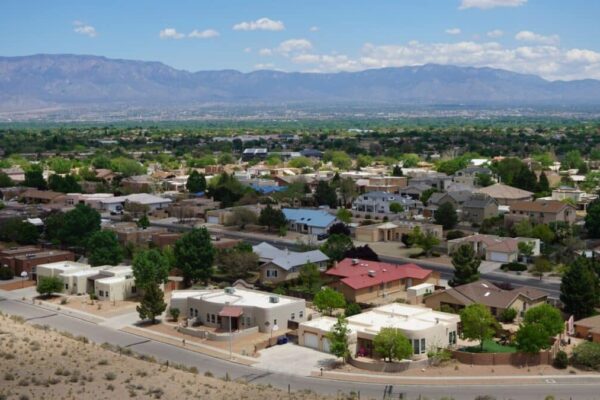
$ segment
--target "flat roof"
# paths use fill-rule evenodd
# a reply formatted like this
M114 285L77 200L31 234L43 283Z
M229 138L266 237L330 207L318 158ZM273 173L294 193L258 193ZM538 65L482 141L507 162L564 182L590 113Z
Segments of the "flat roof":
M94 267L96 268L91 268L80 270L82 269L72 270L65 270L61 275L66 277L67 276L92 276L98 274L99 267Z
M99 279L98 279L94 282L104 284L110 284L125 281L125 278L121 276L114 276L112 277L107 277Z
M81 270L84 269L90 269L90 265L88 264L71 261L58 261L60 262L47 263L38 265L37 268L43 267L55 269L65 271L73 269Z
M302 299L278 295L272 293L246 289L237 288L233 288L233 293L228 293L221 289L201 291L173 291L171 298L194 298L201 299L207 302L225 305L246 306L264 308L272 308L284 305L296 303L304 300ZM270 302L270 298L274 296L280 300L275 303Z

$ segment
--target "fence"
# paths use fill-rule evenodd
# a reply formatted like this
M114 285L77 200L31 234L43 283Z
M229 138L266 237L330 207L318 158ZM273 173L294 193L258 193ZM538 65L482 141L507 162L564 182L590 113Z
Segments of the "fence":
M419 368L423 368L429 366L431 360L426 359L415 361L386 362L379 360L361 360L353 358L349 358L348 363L360 369L377 372L392 373L402 372L410 369Z
M559 349L559 341L555 340L550 349L534 354L522 353L518 352L514 353L474 353L457 350L451 350L452 357L461 363L475 365L505 365L522 366L551 365Z

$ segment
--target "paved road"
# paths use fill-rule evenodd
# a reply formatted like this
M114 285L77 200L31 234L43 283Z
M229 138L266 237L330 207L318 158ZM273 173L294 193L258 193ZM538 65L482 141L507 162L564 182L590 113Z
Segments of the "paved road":
M382 399L389 386L381 384L371 384L329 380L293 375L293 366L287 371L268 371L236 364L189 351L178 347L158 342L96 324L57 312L48 310L16 300L0 299L0 310L5 313L24 316L30 324L44 324L61 331L67 331L75 335L83 335L97 343L107 342L112 344L130 348L136 352L154 357L163 362L168 360L172 363L179 363L197 367L201 373L208 371L221 378L227 373L233 379L241 378L252 383L270 384L283 389L301 390L308 389L324 394L348 393L352 391L361 393L361 398ZM477 396L486 394L501 399L543 399L547 395L553 395L557 398L574 399L596 399L600 397L600 379L582 377L572 375L547 381L540 376L538 384L500 383L485 382L481 385L464 385L436 386L427 384L427 380L421 385L392 385L390 398L416 399L422 396L434 399L446 396L456 399L473 399Z

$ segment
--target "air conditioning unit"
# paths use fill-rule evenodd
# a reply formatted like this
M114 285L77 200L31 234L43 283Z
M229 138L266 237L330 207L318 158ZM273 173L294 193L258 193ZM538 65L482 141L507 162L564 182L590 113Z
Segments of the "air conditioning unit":
M368 276L373 277L375 276L375 271L373 270L369 270L368 272Z
M269 298L269 302L272 303L279 303L279 299L280 300L278 296L270 296Z
M359 260L355 258L353 259L352 260L352 265L358 265L359 261Z
M224 290L226 294L233 294L235 291L236 290L232 287L226 287Z

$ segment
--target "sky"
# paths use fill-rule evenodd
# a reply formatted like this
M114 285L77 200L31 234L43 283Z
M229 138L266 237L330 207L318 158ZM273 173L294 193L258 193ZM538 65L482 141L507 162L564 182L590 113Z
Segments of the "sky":
M118 58L162 62L172 67L191 71L230 69L249 71L261 69L321 72L355 71L373 68L420 65L430 63L501 68L517 72L537 74L549 80L600 79L600 1L594 0L187 0L101 0L1 0L0 17L0 56L16 56L36 54L87 54Z

